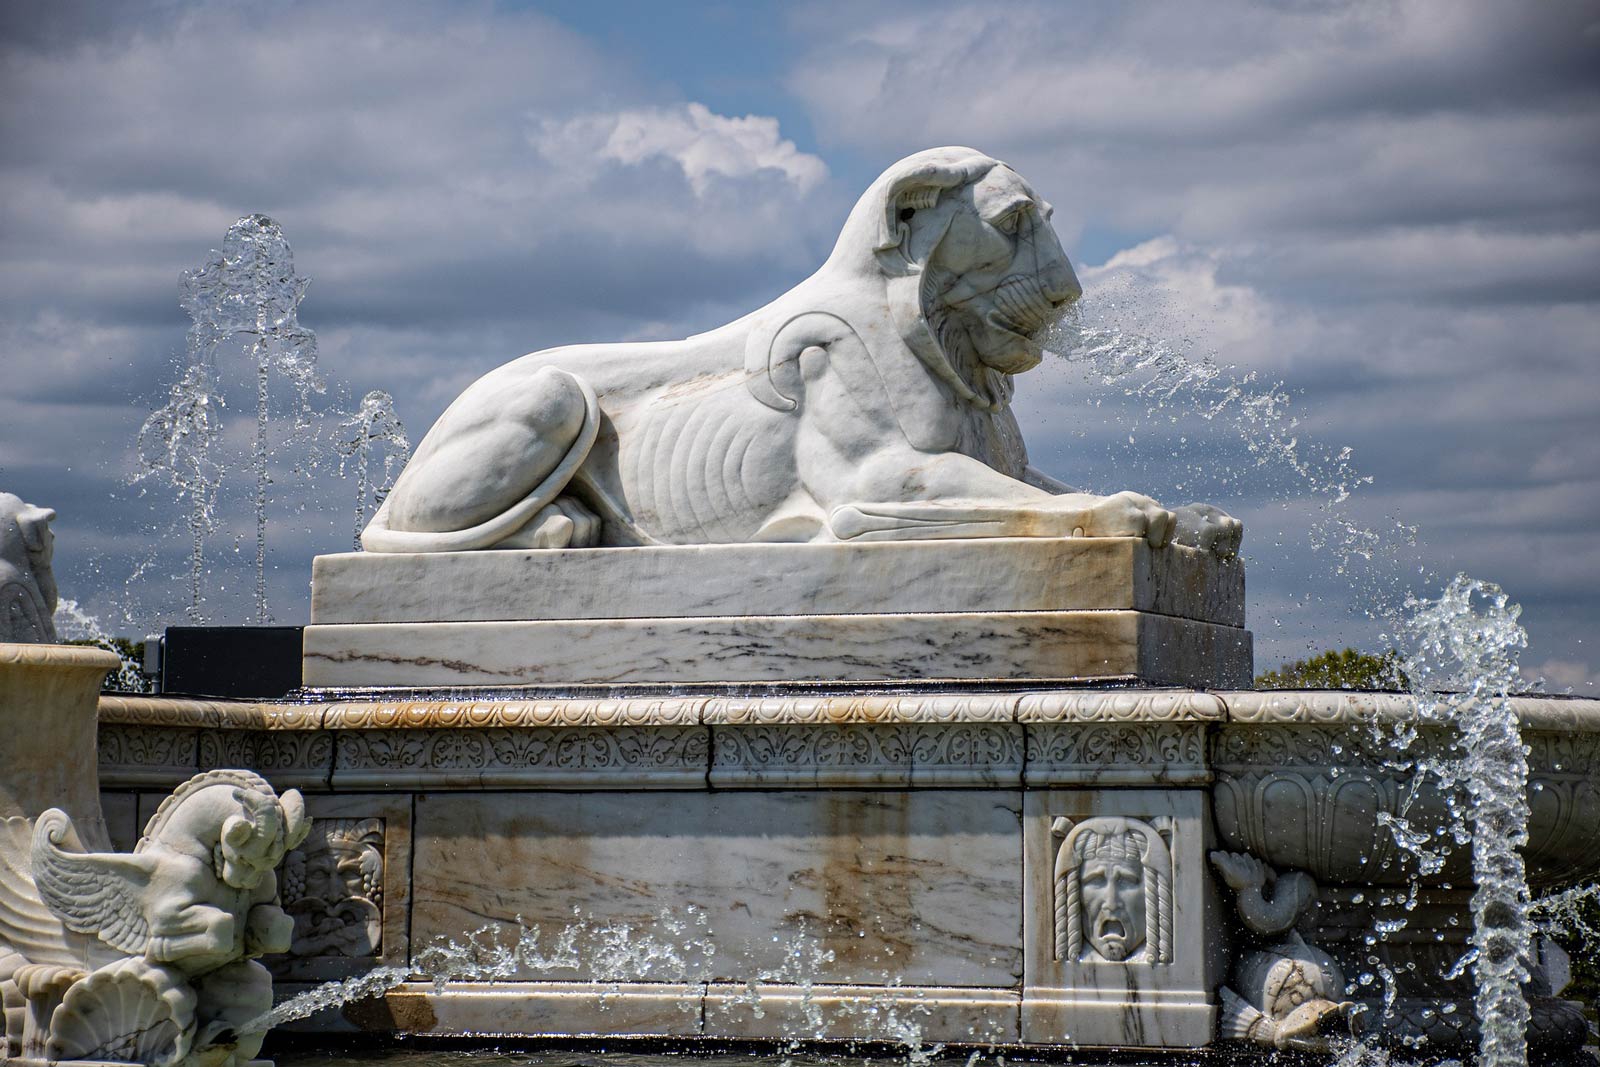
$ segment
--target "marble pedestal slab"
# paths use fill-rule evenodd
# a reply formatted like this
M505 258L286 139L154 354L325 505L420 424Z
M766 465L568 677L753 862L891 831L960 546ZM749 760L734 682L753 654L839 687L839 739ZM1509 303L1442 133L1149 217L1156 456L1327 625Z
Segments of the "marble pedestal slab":
M304 635L303 677L306 686L331 688L847 682L1135 680L1157 685L1242 686L1251 677L1251 640L1243 625L1242 565L1177 545L1153 551L1142 540L1068 538L869 543L682 546L555 551L514 550L418 555L351 554L319 557L314 564L312 620Z
M1161 685L1238 685L1249 681L1252 660L1250 634L1243 629L1133 611L1072 611L969 614L836 615L309 626L304 633L303 681L309 687L413 687L817 682L1000 681L1064 682L1117 679Z
M1237 559L1224 560L1181 545L1152 550L1141 538L1004 538L844 544L745 544L411 554L349 553L319 556L313 562L311 625L329 624L803 615L959 613L1092 610L1131 610L1239 627L1245 624L1243 564Z

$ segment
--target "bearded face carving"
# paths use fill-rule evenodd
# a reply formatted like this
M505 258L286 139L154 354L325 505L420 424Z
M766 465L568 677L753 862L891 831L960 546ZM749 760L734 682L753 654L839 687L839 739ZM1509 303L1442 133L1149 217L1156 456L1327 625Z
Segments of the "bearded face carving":
M1172 934L1171 859L1169 843L1149 824L1125 817L1097 817L1073 826L1069 820L1057 819L1053 828L1060 841L1055 868L1056 958L1064 962L1170 963Z

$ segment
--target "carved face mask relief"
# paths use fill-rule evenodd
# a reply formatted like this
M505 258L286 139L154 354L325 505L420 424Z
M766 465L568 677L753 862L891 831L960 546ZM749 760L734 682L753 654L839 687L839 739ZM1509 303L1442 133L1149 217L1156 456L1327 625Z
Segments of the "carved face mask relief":
M1146 906L1143 887L1143 867L1136 856L1118 855L1090 856L1082 869L1083 928L1089 945L1108 961L1119 962L1127 959L1139 951L1146 939Z

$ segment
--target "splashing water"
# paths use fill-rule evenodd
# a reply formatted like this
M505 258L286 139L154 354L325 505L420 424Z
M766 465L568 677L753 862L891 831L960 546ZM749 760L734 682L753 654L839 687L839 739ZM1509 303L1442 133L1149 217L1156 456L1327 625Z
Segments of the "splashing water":
M58 601L53 620L60 642L86 644L118 654L120 662L117 672L108 679L108 688L120 692L145 692L148 688L139 661L129 656L106 632L96 616L84 610L76 600L62 597Z
M417 952L411 967L381 967L359 977L323 984L289 999L237 1028L242 1033L258 1032L347 1003L382 995L413 980L431 982L437 994L454 984L522 980L581 969L596 986L600 1009L628 982L664 983L685 986L684 1012L695 1013L716 976L718 948L707 911L692 904L676 910L662 907L646 925L586 917L576 908L573 920L552 932L519 921L514 929L489 924L456 941L441 939ZM815 993L816 976L836 960L834 951L803 926L793 936L772 938L781 948L780 960L749 979L729 1003L748 1008L756 1018L764 1017L773 997L763 989L770 983L799 992L799 1013L784 1025L783 1051L793 1054L804 1042L827 1039L830 1016L864 1023L868 1039L901 1046L909 1067L928 1065L944 1046L924 1042L921 1018L933 1015L933 1006L915 1002L916 992L892 984L853 1000L823 1002Z
M346 473L347 464L354 468L357 481L354 514L353 547L359 550L361 533L370 517L369 503L374 510L382 503L399 471L410 458L410 444L403 425L394 408L393 398L384 390L372 390L363 397L356 411L340 423L341 435L336 446L340 461L340 474ZM381 454L381 478L374 484L371 467L374 448Z
M168 400L146 419L139 432L136 445L140 466L135 483L154 478L169 482L187 507L186 522L191 542L188 617L193 624L206 622L202 601L201 584L205 569L205 543L217 524L217 498L225 469L218 456L222 399L215 389L209 350L195 350L191 336L190 364L170 390Z
M1514 1067L1527 1062L1527 1028L1531 1013L1522 989L1529 979L1534 935L1522 849L1528 843L1528 765L1517 716L1508 699L1519 683L1519 650L1527 646L1526 632L1519 624L1520 609L1497 586L1458 575L1436 601L1408 601L1412 611L1406 627L1416 646L1405 663L1421 718L1453 722L1459 732L1460 759L1432 767L1450 796L1465 793L1471 837L1475 891L1471 903L1474 920L1471 960L1477 987L1476 1004L1480 1030L1480 1067Z
M274 367L289 381L296 398L294 429L303 430L310 424L309 396L324 389L317 374L315 334L298 323L297 310L309 283L294 272L292 251L278 224L266 215L255 214L240 219L227 230L221 251L214 251L201 267L183 275L181 304L193 319L188 342L192 362L210 365L219 346L232 338L249 338L249 354L255 363L257 423L250 461L255 476L254 505L256 527L255 580L256 622L270 623L266 589L266 500L269 483L269 377Z
M1461 965L1474 971L1482 1064L1503 1067L1526 1064L1529 1009L1523 990L1533 958L1535 933L1521 848L1528 838L1527 760L1509 695L1522 687L1517 654L1528 643L1515 606L1498 587L1458 575L1435 600L1397 599L1397 584L1380 572L1413 554L1417 529L1391 517L1377 530L1354 520L1349 510L1356 493L1374 480L1354 467L1350 448L1330 449L1301 442L1290 396L1281 384L1262 384L1254 373L1232 374L1210 357L1190 358L1186 341L1173 343L1126 329L1081 303L1055 326L1045 346L1145 408L1145 423L1174 425L1194 416L1238 438L1257 470L1279 475L1292 490L1315 499L1318 511L1308 538L1312 549L1331 553L1334 572L1358 587L1362 613L1381 622L1412 648L1404 663L1421 720L1455 727L1458 756L1424 755L1407 763L1417 771L1416 786L1431 777L1450 804L1454 824L1437 830L1413 826L1404 813L1382 816L1399 847L1416 858L1422 873L1438 871L1454 845L1472 845L1474 884L1471 954ZM1588 936L1599 934L1582 917L1581 906L1600 892L1591 885L1548 899L1549 923ZM1397 758L1419 739L1416 724L1374 725ZM1340 1063L1388 1063L1385 1053L1357 1044ZM1379 923L1376 938L1383 939L1408 925L1405 915ZM1387 1006L1394 998L1394 975L1376 973ZM1396 904L1406 913L1415 905L1416 886Z
M1415 528L1394 520L1389 533L1363 526L1348 514L1353 494L1374 481L1354 466L1352 448L1333 450L1300 441L1292 397L1281 383L1262 383L1254 371L1235 376L1209 355L1191 357L1188 341L1176 343L1130 330L1115 321L1116 305L1107 306L1103 316L1092 303L1074 305L1051 329L1042 346L1097 378L1101 385L1120 389L1126 397L1144 405L1145 422L1175 425L1192 416L1218 426L1238 440L1258 471L1285 475L1290 486L1316 499L1319 513L1310 530L1311 548L1333 552L1335 573L1342 575L1415 542ZM1185 474L1196 478L1212 472L1193 463Z

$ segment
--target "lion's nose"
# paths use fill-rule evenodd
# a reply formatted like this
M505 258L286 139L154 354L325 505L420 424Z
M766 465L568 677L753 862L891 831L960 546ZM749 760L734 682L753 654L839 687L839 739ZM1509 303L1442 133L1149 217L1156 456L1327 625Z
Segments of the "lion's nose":
M1048 264L1044 270L1040 279L1043 292L1053 305L1060 308L1082 297L1082 288L1068 260L1063 255Z

